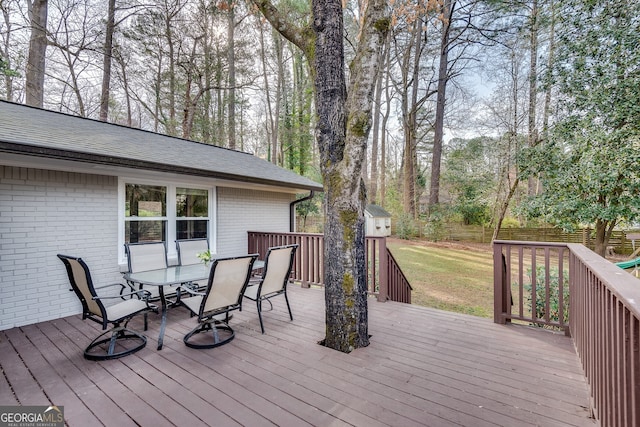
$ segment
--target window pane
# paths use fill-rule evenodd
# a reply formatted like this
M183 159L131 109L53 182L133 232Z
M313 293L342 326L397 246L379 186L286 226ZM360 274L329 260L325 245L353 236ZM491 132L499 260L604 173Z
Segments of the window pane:
M178 220L177 223L176 238L180 239L207 238L208 220Z
M166 221L125 221L125 243L151 242L156 241L166 241L166 226L165 228Z
M176 211L178 217L208 217L208 191L200 189L176 188Z
M162 217L166 216L166 187L162 186L139 185L133 184L126 184L125 217Z

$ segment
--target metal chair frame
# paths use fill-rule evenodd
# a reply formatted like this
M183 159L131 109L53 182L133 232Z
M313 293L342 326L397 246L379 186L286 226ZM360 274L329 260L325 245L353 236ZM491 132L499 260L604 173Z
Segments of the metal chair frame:
M251 276L253 264L257 258L257 253L245 256L217 259L212 262L206 292L199 292L186 288L184 289L194 296L183 300L183 305L187 307L190 311L198 316L198 325L186 335L183 340L188 347L199 349L214 348L227 343L234 339L235 333L228 323L230 319L230 312L242 309L243 295ZM204 343L196 342L202 338L201 334L205 334Z
M130 292L122 292L128 287L120 282L98 287L95 287L87 264L81 258L58 254L58 258L62 261L65 266L72 289L81 301L82 307L82 318L91 320L102 325L104 332L94 339L84 350L84 357L89 360L106 360L119 358L137 352L146 346L146 337L142 334L127 327L130 320L138 314L144 313L144 330L147 330L147 311L158 311L156 306L149 304L147 291L141 290ZM112 296L97 296L97 289L104 289L117 286L121 287L120 294ZM108 299L125 299L119 303L106 307L102 302ZM124 350L116 351L116 345L124 342L132 342L134 346L130 347L124 345ZM109 324L114 325L111 329L107 330ZM108 344L105 351L105 344Z
M290 319L293 320L292 313L286 290L294 260L295 254L298 244L287 245L269 248L265 260L265 264L262 277L257 279L257 284L253 284L249 292L245 291L244 297L256 302L260 325L262 334L265 334L262 315L262 302L265 301L271 303L270 299L279 295L284 295ZM282 268L276 271L272 261L270 262L270 258L278 251L291 250L286 268ZM278 289L270 288L263 294L263 286L267 283L271 286L276 285ZM254 290L253 286L259 287Z

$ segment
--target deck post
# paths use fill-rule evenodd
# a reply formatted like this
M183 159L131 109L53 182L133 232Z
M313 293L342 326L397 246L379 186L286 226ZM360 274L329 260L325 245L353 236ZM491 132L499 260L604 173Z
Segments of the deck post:
M386 237L382 237L379 241L378 255L379 259L379 290L377 298L379 302L385 302L389 299L388 294L388 275L389 263L386 245Z
M502 250L503 245L494 241L493 243L494 281L494 323L502 324L506 324L506 318L503 314L507 312L507 292L505 284L506 280L506 264Z

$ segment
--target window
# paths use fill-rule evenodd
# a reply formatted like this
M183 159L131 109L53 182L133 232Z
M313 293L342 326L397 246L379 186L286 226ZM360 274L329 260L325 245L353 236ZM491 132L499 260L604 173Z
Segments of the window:
M174 240L180 239L201 238L209 238L213 248L212 234L214 213L214 188L198 188L194 185L179 185L156 183L143 183L122 179L120 189L120 216L121 232L119 240L123 249L123 243L130 243L162 241L166 243L170 259L176 255ZM120 259L124 260L124 250L122 249Z
M130 184L126 184L125 205L125 243L131 243L155 241L166 241L166 224L167 220L166 205L166 200L167 188L160 186Z
M176 188L176 235L177 239L181 239L204 238L208 237L209 220L208 209L208 191L201 189Z

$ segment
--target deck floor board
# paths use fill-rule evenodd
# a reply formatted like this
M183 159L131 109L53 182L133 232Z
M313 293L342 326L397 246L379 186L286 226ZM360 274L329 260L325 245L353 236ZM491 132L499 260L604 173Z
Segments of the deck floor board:
M588 390L570 337L520 325L495 325L491 320L398 303L370 301L369 318L370 346L345 354L318 345L324 334L324 290L289 287L294 320L290 322L283 298L275 298L273 311L263 313L266 334L261 334L255 306L247 300L241 312L235 312L231 324L237 333L233 342L210 351L187 348L181 338L197 324L184 307L169 310L163 350L156 351L159 316L150 314L146 348L122 359L100 362L86 361L82 356L83 348L101 332L100 326L76 316L0 331L0 405L64 405L67 425L146 426L184 425L195 426L434 426L596 426L588 412ZM142 318L133 319L129 327L142 330Z

